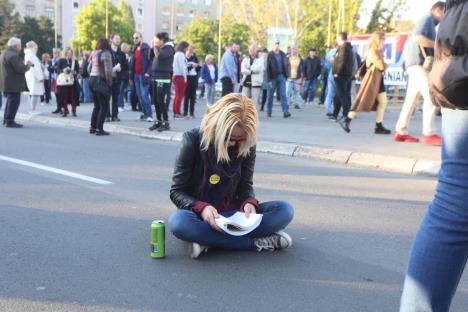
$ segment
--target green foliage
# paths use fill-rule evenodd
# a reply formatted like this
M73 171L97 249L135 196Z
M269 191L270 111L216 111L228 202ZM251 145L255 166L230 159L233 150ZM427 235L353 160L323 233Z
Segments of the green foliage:
M94 49L96 43L99 38L105 37L106 26L106 1L108 2L108 25L109 37L113 34L120 34L122 42L130 43L135 26L133 15L130 7L121 0L117 6L110 0L92 0L90 3L81 9L75 18L77 33L77 38L72 39L72 49L89 51Z
M54 37L54 27L53 22L49 19L45 17L41 17L38 19L34 17L25 17L23 22L20 26L20 36L24 44L31 40L35 42L38 46L38 57L43 53L47 53L51 54L52 50L55 46Z
M219 24L218 20L211 20L199 18L195 18L192 22L187 25L177 38L177 41L185 40L191 44L195 45L197 54L202 61L207 54L212 54L217 60L218 54ZM222 52L224 52L224 48L228 43L233 42L240 45L242 51L246 51L252 39L249 26L244 24L235 22L230 19L224 18L222 21L222 32L221 36Z
M20 27L21 21L18 13L13 14L13 5L10 1L6 0L0 0L0 51L3 51L6 47L8 39L14 36L19 37L20 31Z
M398 12L406 1L402 0L393 1L391 6L384 6L383 0L378 0L371 14L371 18L366 28L366 33L372 33L381 30L387 32L391 32L395 31L394 20Z
M330 4L332 5L331 24L331 40L330 44L333 45L334 39L337 33L341 30L341 26L337 22L339 14L339 6L340 0L316 0L313 5L306 1L301 2L301 7L303 14L299 24L302 28L298 32L297 39L300 45L301 55L307 55L308 48L315 47L321 54L328 44L328 33L329 25L328 21ZM350 0L345 2L344 30L353 35L357 30L358 14L363 0Z

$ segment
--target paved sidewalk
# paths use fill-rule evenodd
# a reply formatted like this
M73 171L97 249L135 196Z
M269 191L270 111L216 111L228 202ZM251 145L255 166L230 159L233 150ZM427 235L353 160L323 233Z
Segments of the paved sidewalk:
M292 117L288 119L283 118L278 103L276 103L272 118L268 118L264 112L259 112L260 122L258 137L258 151L264 152L329 161L360 167L373 168L388 171L436 176L440 161L440 147L428 146L421 143L412 144L394 142L391 136L377 135L373 134L375 113L369 113L361 114L351 125L351 134L346 134L337 123L333 123L325 117L323 106L311 105L299 110L291 109ZM141 114L137 112L125 111L119 114L121 122L106 123L104 128L114 133L122 133L157 139L179 141L183 132L199 125L206 106L204 100L199 100L196 106L195 119L179 120L170 120L171 126L171 131L162 133L152 132L147 130L151 123L137 120ZM69 116L65 118L50 113L55 109L55 104L42 106L38 108L41 114L33 115L28 114L27 99L23 97L18 120L28 120L62 126L89 128L89 121L92 109L92 104L86 103L78 107L78 117ZM398 107L389 106L385 118L384 126L393 130L399 113ZM421 112L417 111L412 121L411 128L411 134L416 136L420 135L421 123ZM440 117L436 122L438 130L440 127Z

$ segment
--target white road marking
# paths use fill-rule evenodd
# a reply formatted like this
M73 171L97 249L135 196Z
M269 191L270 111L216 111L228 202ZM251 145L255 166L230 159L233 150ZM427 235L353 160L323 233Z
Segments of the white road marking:
M73 178L82 180L102 185L111 185L115 183L104 180L72 172L47 166L31 162L18 159L0 155L0 160L1 160L21 165L42 170Z

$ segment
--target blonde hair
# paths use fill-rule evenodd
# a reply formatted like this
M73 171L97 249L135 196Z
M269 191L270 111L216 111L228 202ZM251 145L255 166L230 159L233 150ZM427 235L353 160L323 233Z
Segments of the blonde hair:
M205 61L206 62L211 59L212 60L214 60L214 56L210 54L208 54L207 56L206 54Z
M383 51L381 48L381 44L385 39L385 32L381 31L375 31L371 36L369 44L366 53L366 55L371 51L375 53L377 55L381 57L383 57Z
M73 54L73 50L69 47L64 48L61 52L61 54L62 58L66 58L69 51L71 51ZM74 58L74 55L73 56Z
M200 130L202 135L201 142L201 148L206 151L213 145L218 163L228 163L230 159L228 152L228 145L233 130L235 126L239 127L245 132L246 140L238 142L238 157L244 157L248 156L252 147L256 145L256 135L258 120L257 111L252 101L248 98L240 94L234 93L225 96L219 100L215 104L208 108L207 112L202 121Z

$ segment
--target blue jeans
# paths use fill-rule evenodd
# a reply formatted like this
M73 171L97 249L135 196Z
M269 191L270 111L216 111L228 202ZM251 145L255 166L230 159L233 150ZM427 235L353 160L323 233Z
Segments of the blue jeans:
M301 100L300 91L300 87L299 83L301 82L301 79L288 79L287 82L287 91L288 103L297 107L301 106L302 98Z
M305 102L313 102L314 98L315 98L318 81L318 79L314 79L312 80L306 80L304 86L304 94L303 98Z
M205 90L207 97L207 101L208 105L211 105L215 103L215 83L205 83Z
M84 103L91 103L93 102L93 98L89 87L89 77L87 78L82 79L82 91L83 95L82 99Z
M273 80L272 81L272 85L269 89L267 112L271 114L272 113L273 105L274 95L275 89L278 93L279 91L281 103L283 113L288 112L289 112L289 107L286 94L286 79L284 75L280 74Z
M332 74L328 74L327 92L325 100L325 108L326 114L333 114L334 107L333 105L335 94L335 84L334 79Z
M211 228L211 226L203 221L196 213L188 210L178 210L171 215L168 221L168 225L173 235L182 240L190 242L195 242L205 246L231 250L255 250L253 238L261 237L265 237L285 228L291 222L294 214L292 206L288 203L283 201L261 203L258 212L263 214L261 224L256 229L245 236L233 236L219 232ZM228 217L239 210L232 210L234 211L220 212L221 215Z
M0 92L0 110L2 107L2 92Z
M400 308L400 312L415 311L449 311L450 305L468 258L468 125L468 111L446 110L442 111L442 162L436 192L433 200L428 209L415 238L410 256Z
M120 87L120 91L118 101L118 107L120 108L124 108L125 104L124 106L126 95L127 95L126 92L128 85L129 84L127 79L125 79L121 81Z
M149 96L149 89L150 85L145 83L142 75L135 75L134 78L135 89L137 94L141 109L142 113L147 117L152 117L153 113Z

